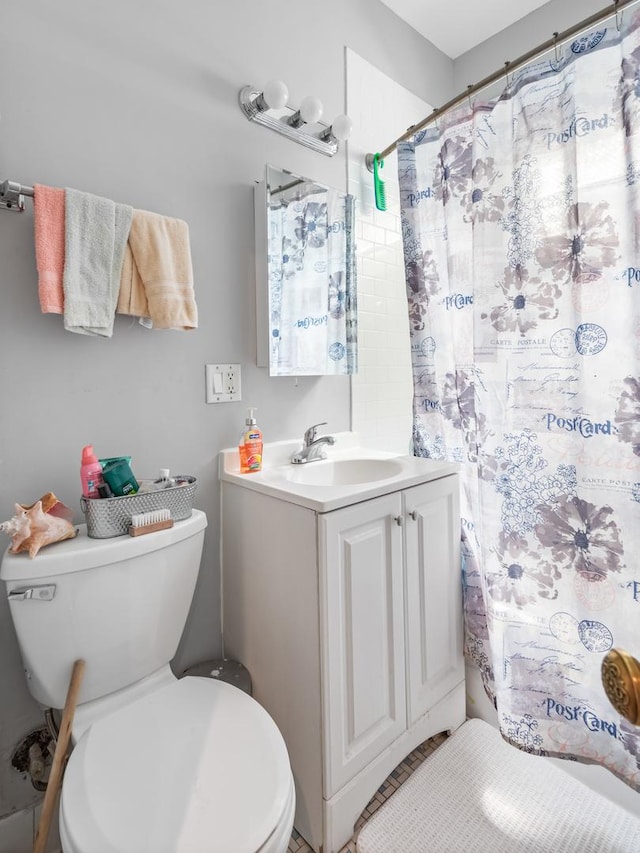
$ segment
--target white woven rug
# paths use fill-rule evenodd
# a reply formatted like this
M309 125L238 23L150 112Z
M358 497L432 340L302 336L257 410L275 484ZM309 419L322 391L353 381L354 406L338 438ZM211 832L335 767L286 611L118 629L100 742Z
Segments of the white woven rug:
M431 755L365 825L357 839L357 853L640 853L640 820L595 792L543 758L527 754L505 743L497 730L481 720L475 719L466 722Z

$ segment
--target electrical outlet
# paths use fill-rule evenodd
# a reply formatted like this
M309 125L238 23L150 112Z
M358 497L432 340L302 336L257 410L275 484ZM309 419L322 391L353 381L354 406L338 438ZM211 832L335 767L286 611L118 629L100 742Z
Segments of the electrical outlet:
M233 402L241 400L241 369L240 364L206 364L205 369L206 397L206 403Z

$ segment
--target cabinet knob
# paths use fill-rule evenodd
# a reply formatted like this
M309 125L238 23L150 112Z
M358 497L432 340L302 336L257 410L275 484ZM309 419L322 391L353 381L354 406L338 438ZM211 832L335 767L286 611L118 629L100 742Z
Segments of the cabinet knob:
M403 519L402 515L399 515L394 517L394 519L398 526L402 526L403 524Z
M409 515L412 520L417 521L419 517L419 514L417 510L412 510L414 511L409 512Z

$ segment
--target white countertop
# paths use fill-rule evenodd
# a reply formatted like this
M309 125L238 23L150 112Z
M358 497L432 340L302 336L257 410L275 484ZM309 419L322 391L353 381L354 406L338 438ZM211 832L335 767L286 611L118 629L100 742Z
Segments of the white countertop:
M301 448L302 440L294 440L268 443L263 446L263 471L241 475L239 468L239 457L237 447L222 450L219 455L219 477L222 482L227 482L320 512L327 512L459 472L459 466L453 463L404 455L375 449L362 444L360 436L352 431L334 434L335 444L327 447L327 459L294 465L290 461L291 455ZM314 473L318 472L317 466L325 466L335 461L352 459L380 460L391 459L397 462L392 474L382 479L361 483L321 485L296 482L298 476L305 477L299 469L313 466Z

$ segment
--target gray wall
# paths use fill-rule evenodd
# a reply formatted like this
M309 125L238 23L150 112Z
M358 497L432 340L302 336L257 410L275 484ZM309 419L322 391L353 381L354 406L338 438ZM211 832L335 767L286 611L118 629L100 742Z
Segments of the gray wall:
M81 446L92 442L100 456L132 454L134 470L141 476L153 476L160 466L198 476L197 506L208 513L209 526L197 593L175 665L179 670L200 659L220 655L217 452L237 441L247 405L255 405L267 441L299 436L310 422L327 420L331 431L349 429L350 386L348 378L271 379L255 365L255 337L252 187L268 162L344 187L347 171L344 152L329 160L246 120L236 104L240 86L280 77L288 83L293 103L312 92L323 100L328 119L345 110L344 47L349 47L428 102L439 103L452 95L453 64L376 0L328 0L314 6L293 0L214 2L203 0L115 0L100 4L77 0L3 2L0 16L0 179L78 188L189 222L200 326L196 332L149 332L128 318L118 317L112 340L66 334L60 317L39 313L31 201L22 215L0 210L0 521L12 516L14 501L32 502L50 489L79 513L79 467ZM10 752L22 735L41 722L40 711L26 690L16 641L4 595L0 598L0 817L32 803L38 795L9 765ZM242 364L242 403L206 405L204 401L204 364L218 361ZM251 536L251 519L237 519Z

